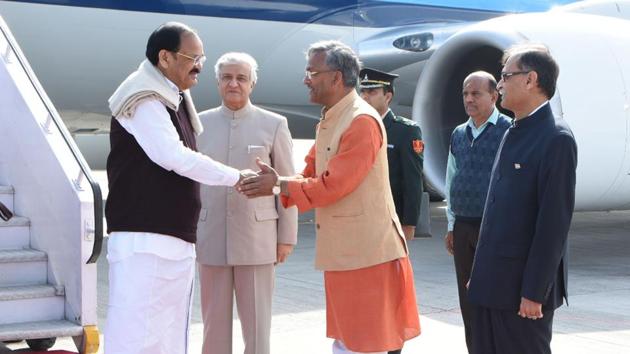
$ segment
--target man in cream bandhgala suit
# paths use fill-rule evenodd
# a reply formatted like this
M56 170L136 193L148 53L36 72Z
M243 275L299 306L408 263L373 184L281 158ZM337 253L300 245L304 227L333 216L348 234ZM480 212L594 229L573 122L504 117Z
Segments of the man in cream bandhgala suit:
M232 354L232 332L233 294L235 294L237 308L242 328L246 354L270 354L271 303L274 284L274 265L285 261L297 241L297 211L296 207L284 209L274 195L256 199L247 199L233 187L201 188L202 206L198 228L197 260L199 265L204 334L203 354ZM291 175L295 174L292 157L292 141L286 118L252 105L249 98L256 81L257 63L252 57L244 53L227 53L217 60L215 70L223 105L201 113L200 118L207 128L198 141L199 150L219 161L235 166L246 166L258 169L256 162L258 158L285 174Z

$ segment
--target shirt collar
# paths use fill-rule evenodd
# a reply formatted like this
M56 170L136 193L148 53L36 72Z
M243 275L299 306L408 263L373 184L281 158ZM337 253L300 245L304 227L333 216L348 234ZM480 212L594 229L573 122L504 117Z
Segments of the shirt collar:
M549 101L545 101L545 102L534 110L527 116L518 120L514 119L512 122L512 128L525 128L533 125L544 120L548 117L553 117L553 115L549 103Z
M389 110L382 116L382 120L384 125L386 128L387 129L389 129L392 124L394 120L395 115L391 109L387 109Z
M350 92L335 104L327 110L322 109L322 119L325 119L329 117L333 117L337 115L342 112L345 107L353 102L358 98L359 98L358 93L354 90L350 90Z
M532 116L534 114L539 110L545 105L550 102L548 101L550 100L547 100L545 101L539 106L535 109L529 114L528 115L528 116Z
M250 114L253 108L253 106L250 101L251 100L248 100L244 107L238 110L234 111L230 109L222 103L220 110L221 113L231 119L237 119L245 117Z
M484 127L488 124L496 125L497 121L498 121L499 113L498 108L494 107L492 112L487 120L480 127L476 127L474 123L474 120L470 117L469 117L467 124L472 129L480 129Z
M179 92L181 92L177 86L169 79L164 75L163 76L164 78L169 87L175 92L181 93Z
M178 94L179 98L178 106L177 106L179 109L179 104L181 104L183 100L183 92L169 79L164 75L162 74L163 77L167 84L170 89Z

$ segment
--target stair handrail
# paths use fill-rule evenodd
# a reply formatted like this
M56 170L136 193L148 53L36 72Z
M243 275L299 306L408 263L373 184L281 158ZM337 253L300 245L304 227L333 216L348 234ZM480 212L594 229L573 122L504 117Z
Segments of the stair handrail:
M94 241L91 255L85 264L95 263L99 257L102 249L103 237L103 205L101 188L91 174L91 170L79 150L58 113L51 102L46 95L41 94L45 92L34 73L31 69L26 58L19 47L11 33L5 30L6 22L0 18L0 29L17 60L23 69L56 126L66 144L70 150L92 190L94 202Z

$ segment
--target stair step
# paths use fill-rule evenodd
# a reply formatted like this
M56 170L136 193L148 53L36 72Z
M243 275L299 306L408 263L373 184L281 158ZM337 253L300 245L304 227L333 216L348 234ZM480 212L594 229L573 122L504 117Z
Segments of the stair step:
M31 249L15 249L13 250L0 250L0 286L15 286L41 284L47 283L47 254L43 252Z
M14 209L14 197L13 199L14 194L14 190L12 186L6 186L0 185L0 202L2 202L9 210L13 211Z
M0 325L0 341L49 338L79 336L83 334L83 329L80 325L64 320L59 320L55 321L47 321Z
M63 288L57 288L54 286L47 284L43 284L41 285L30 285L18 286L0 287L0 301L9 301L18 300L39 298L59 296L63 296L64 292Z
M45 252L27 248L26 249L0 250L0 263L12 263L23 262L46 261L47 259L47 255Z
M8 221L0 220L0 250L27 248L30 244L30 221L27 217L15 216Z
M0 227L11 227L26 226L30 226L30 221L28 218L19 216L15 216L8 221L1 220L0 218Z
M34 285L30 286L8 287L0 288L0 312L2 315L0 318L0 325L15 323L23 323L37 321L42 321L61 320L65 318L65 297L57 295L55 288L49 285Z

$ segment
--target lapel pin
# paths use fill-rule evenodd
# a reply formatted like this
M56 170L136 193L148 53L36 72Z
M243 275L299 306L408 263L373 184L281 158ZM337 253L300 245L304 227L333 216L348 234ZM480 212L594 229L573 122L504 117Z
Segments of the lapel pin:
M515 163L514 166L515 169L521 169L521 165L519 163Z

